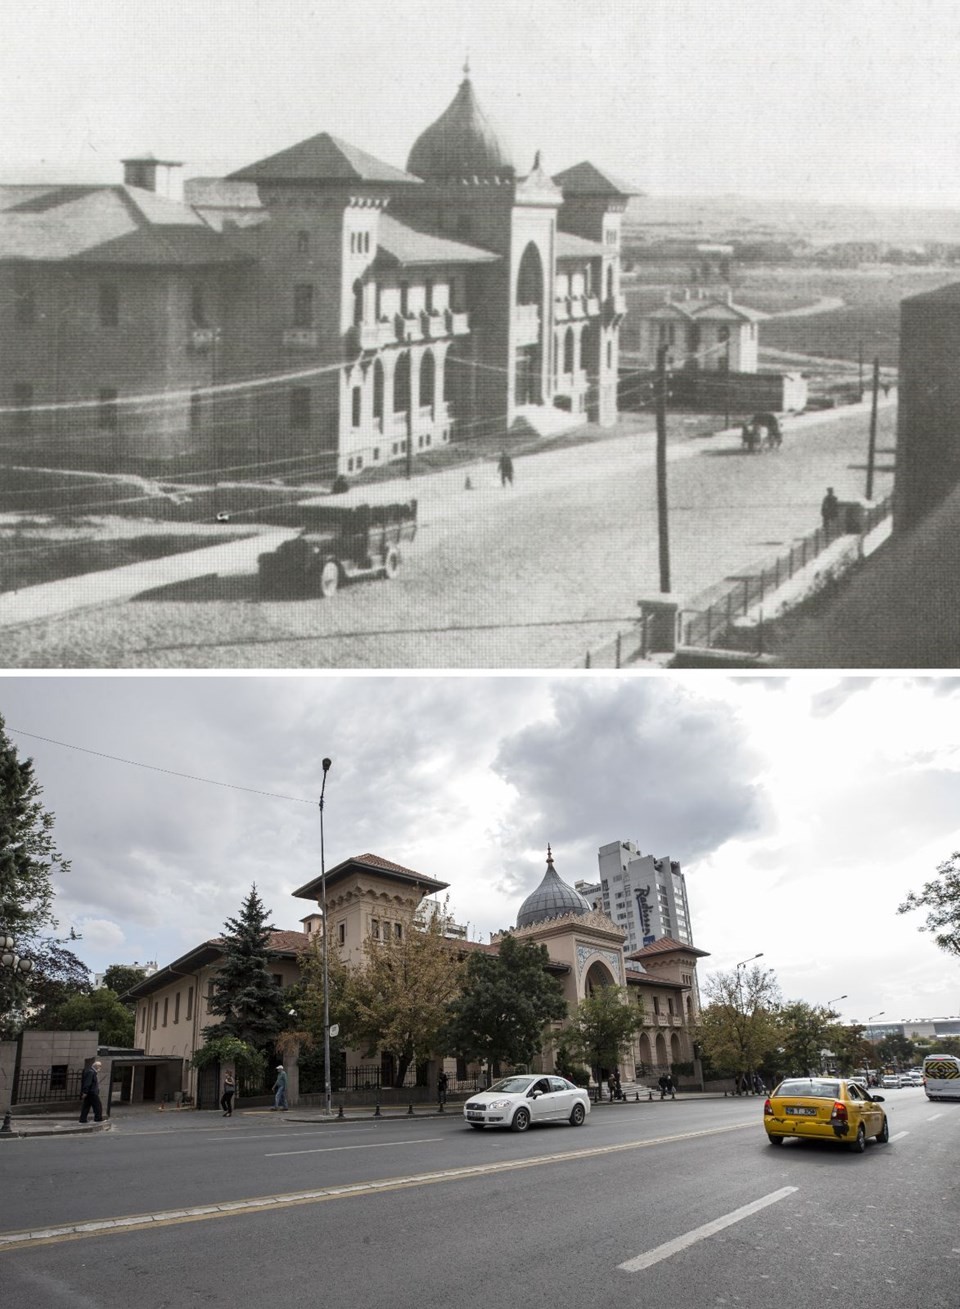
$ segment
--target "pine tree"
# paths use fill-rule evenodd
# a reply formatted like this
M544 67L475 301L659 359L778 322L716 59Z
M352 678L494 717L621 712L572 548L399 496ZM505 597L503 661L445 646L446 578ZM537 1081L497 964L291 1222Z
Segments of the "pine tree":
M224 1036L233 1036L258 1051L272 1049L280 1032L289 1024L283 992L271 974L269 965L270 937L274 929L254 884L237 917L228 919L222 936L223 958L215 980L209 1011L222 1017L222 1022L205 1028L202 1033L208 1042Z
M27 975L8 968L0 968L0 1025L7 1034L18 1024L36 986L43 952L42 930L55 926L53 874L69 871L69 864L57 850L53 835L54 815L41 805L42 788L34 776L32 760L20 760L14 745L6 735L4 721L0 716L0 934L13 937L16 953L34 962L35 972Z

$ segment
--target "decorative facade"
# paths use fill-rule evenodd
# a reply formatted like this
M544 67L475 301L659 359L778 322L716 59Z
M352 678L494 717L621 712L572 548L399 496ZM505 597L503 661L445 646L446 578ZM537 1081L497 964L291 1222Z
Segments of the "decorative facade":
M485 115L467 75L446 111L415 141L404 169L394 167L325 132L221 178L188 179L182 204L158 197L156 169L177 166L145 157L125 161L125 185L112 187L0 186L0 438L23 461L141 472L180 471L239 477L351 474L480 433L506 433L518 424L543 434L588 421L610 426L616 419L619 334L626 306L620 288L620 220L632 190L586 161L551 178L536 157L529 172L519 173Z

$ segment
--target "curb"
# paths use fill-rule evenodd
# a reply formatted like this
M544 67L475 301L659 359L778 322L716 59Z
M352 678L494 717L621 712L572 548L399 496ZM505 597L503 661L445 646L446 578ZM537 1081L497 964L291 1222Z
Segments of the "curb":
M113 1126L112 1122L107 1119L100 1123L65 1125L61 1126L39 1127L35 1129L27 1129L22 1126L12 1125L10 1132L0 1132L0 1143L24 1139L32 1137L47 1137L90 1134L112 1130Z

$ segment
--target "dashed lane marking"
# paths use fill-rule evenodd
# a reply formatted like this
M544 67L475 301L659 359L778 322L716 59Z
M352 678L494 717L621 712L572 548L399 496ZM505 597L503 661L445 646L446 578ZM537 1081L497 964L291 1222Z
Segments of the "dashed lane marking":
M125 1231L152 1229L166 1226L267 1212L277 1209L361 1196L371 1196L431 1184L474 1179L495 1174L672 1144L756 1127L755 1117L746 1121L713 1128L610 1145L591 1147L529 1158L503 1161L386 1179L256 1197L240 1200L33 1229L0 1233L0 1252L97 1237Z
M909 1133L908 1131L901 1131L894 1134L889 1137L889 1142L894 1142L902 1139L906 1137Z
M740 1221L796 1192L798 1187L786 1186L689 1232L619 1265L620 1269L627 1272L641 1271Z
M445 1138L416 1138L406 1141L366 1143L350 1145L332 1146L266 1153L265 1158L283 1157L292 1155L378 1149L405 1147L409 1145L427 1143L435 1143Z

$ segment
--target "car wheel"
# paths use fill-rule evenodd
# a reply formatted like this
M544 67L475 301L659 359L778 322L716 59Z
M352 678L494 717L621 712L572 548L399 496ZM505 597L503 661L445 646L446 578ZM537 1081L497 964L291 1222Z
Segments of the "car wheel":
M393 579L398 575L400 564L400 559L399 552L391 546L387 551L384 558L384 577L389 580Z
M782 1146L784 1142L784 1137L771 1135L768 1138L769 1144L773 1146Z
M866 1146L866 1133L863 1123L860 1123L857 1130L856 1138L851 1144L851 1149L859 1153L863 1153Z
M569 1119L571 1125L577 1127L583 1124L585 1117L585 1113L584 1106L580 1103L575 1103Z
M522 1132L526 1131L530 1124L530 1113L525 1107L521 1106L516 1112L511 1124L512 1130L516 1132Z
M320 593L325 598L332 598L337 592L340 580L340 573L339 566L335 560L328 560L323 566L320 577Z
M882 1130L877 1134L875 1139L879 1143L887 1143L889 1140L889 1126L887 1117L884 1114Z

